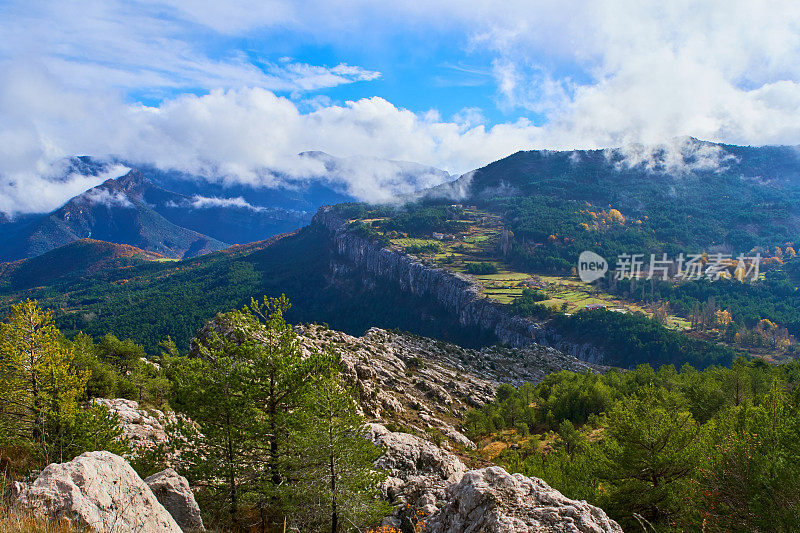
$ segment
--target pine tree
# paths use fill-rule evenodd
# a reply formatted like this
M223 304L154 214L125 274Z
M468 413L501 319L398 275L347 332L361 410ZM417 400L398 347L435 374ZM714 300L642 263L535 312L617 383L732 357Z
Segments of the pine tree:
M233 347L224 341L221 336L213 334L201 348L202 357L182 361L173 374L176 407L191 418L192 424L179 419L174 436L176 446L181 448L182 465L190 479L203 482L215 496L214 500L223 500L232 524L236 523L241 503L241 485L252 482L252 454L254 426L257 410L248 386L248 375L250 370Z
M255 300L236 315L245 337L243 346L253 357L253 382L259 384L255 389L256 400L264 413L260 419L262 435L268 439L269 447L265 454L268 475L261 487L264 504L274 503L284 475L281 471L281 464L287 451L284 445L289 439L288 435L294 419L307 390L318 377L330 371L334 358L329 354L313 352L304 357L300 347L298 335L291 326L285 322L284 316L291 306L284 295L279 298L265 298L261 303Z
M297 333L284 321L284 314L289 307L287 300L282 297L252 302L242 309L219 315L212 321L208 332L194 341L200 356L189 361L171 358L174 386L173 405L197 424L197 431L185 424L180 429L189 432L175 441L192 443L183 447L190 466L186 471L190 478L207 483L219 494L224 490L227 510L235 520L243 502L258 509L263 523L281 520L285 485L291 474L286 471L288 446L302 399L317 377L330 369L331 356L314 352L305 356L299 345Z
M65 459L58 443L63 441L64 430L71 424L78 410L78 398L83 394L89 373L76 371L72 364L74 353L72 346L61 334L52 321L52 312L38 308L37 301L27 300L12 307L7 322L0 324L0 402L0 438L16 443L32 442L45 464L56 458Z
M358 414L354 391L346 387L337 371L321 379L306 395L298 420L300 426L294 442L295 462L289 469L297 476L293 481L295 501L294 509L303 511L292 517L304 530L308 528L335 533L342 531L360 531L389 514L392 508L381 499L378 486L386 477L386 473L376 469L374 463L381 454L381 450L367 438L364 418Z
M608 415L608 425L602 447L602 458L598 476L604 481L609 501L607 507L629 525L637 524L631 518L638 515L652 522L667 521L679 515L685 500L688 480L696 465L700 449L700 438L698 426L690 413L683 409L682 400L674 393L648 388L637 397L632 397L619 402Z

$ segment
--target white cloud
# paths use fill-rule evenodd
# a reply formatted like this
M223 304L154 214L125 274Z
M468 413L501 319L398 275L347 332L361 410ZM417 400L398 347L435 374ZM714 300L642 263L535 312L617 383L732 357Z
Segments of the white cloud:
M30 171L21 171L0 176L0 212L12 215L31 212L48 212L58 207L70 198L78 195L110 179L120 177L130 170L122 165L112 165L105 171L97 175L84 175L76 173L64 174L63 161L57 161L53 164L48 164L47 160L43 159L33 164Z
M615 0L607 2L577 2L557 6L552 2L530 3L528 8L520 5L498 14L477 39L499 55L494 64L499 94L506 105L546 113L552 144L603 147L635 142L658 143L675 136L691 135L710 140L749 144L800 143L800 124L796 119L800 94L800 4L792 1L760 2L714 0L700 3L683 0L657 3L628 0Z
M689 137L676 137L667 142L649 145L635 144L630 144L617 148L604 150L607 159L615 164L615 168L641 168L649 171L666 172L677 174L699 171L722 171L732 164L736 162L736 157L715 144L696 141Z
M50 1L32 3L12 2L0 10L8 22L0 25L0 57L46 70L64 86L90 91L97 87L141 91L157 94L176 89L202 89L256 86L276 91L310 91L358 81L370 81L379 77L380 73L343 63L330 67L283 61L274 62L239 51L213 54L204 43L205 34L190 22L201 22L213 28L234 29L238 24L230 18L241 8L241 16L250 16L250 20L258 20L256 5L234 4L228 15L229 3L219 10L208 3L202 10L171 9L163 3L145 1L85 0L79 4ZM272 7L276 22L287 10L274 3L259 2L258 8ZM205 16L198 19L193 14L203 12Z
M97 188L87 191L81 198L81 200L94 205L103 205L109 208L119 207L128 208L132 208L133 204L125 194L119 191L115 191L104 188Z
M664 141L685 135L740 144L800 144L800 3L778 0L769 4L739 0L648 2L626 0L559 2L552 0L508 0L502 7L474 0L398 1L390 5L363 0L242 0L222 3L180 0L85 0L78 9L73 2L8 2L0 6L0 72L0 212L43 210L97 178L78 178L57 186L42 178L56 159L77 154L114 154L130 159L256 185L272 185L313 176L324 167L318 159L296 157L300 151L319 150L353 159L329 178L360 198L372 200L438 182L435 173L410 182L400 169L376 158L417 161L459 174L521 149L601 148L632 144L625 152L633 165L725 164L714 153L687 155L685 143ZM333 66L308 65L284 55L292 51L276 50L277 60L266 60L251 52L221 53L210 44L230 39L257 39L276 28L301 35L312 45L392 47L392 36L407 34L440 44L489 55L500 108L530 117L488 127L481 111L467 107L446 122L434 111L415 114L377 96L336 105L328 96L307 94L317 89L378 78L379 72L343 63ZM171 94L192 88L198 93L170 96L155 108L129 104L126 94ZM635 143L661 143L671 155L657 162ZM304 93L290 100L274 92Z
M225 198L221 197L207 197L196 195L192 197L191 206L197 209L223 207L221 208L234 207L256 211L264 210L260 207L254 206L248 202L242 197Z

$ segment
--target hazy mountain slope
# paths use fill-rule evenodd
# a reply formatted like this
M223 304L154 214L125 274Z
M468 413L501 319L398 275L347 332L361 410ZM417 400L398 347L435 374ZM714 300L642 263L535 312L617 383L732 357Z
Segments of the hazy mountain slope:
M418 184L422 187L432 182L447 181L450 177L448 173L432 167L415 163L366 157L338 158L322 152L314 151L300 154L301 158L323 164L323 174L302 179L273 171L265 171L265 177L248 184L221 176L204 177L177 171L163 171L151 166L135 165L151 182L161 188L182 195L181 199L164 199L149 190L144 196L157 212L174 223L230 243L254 242L275 234L292 231L309 223L320 206L355 201L355 196L384 194L383 189Z
M109 180L72 199L59 209L20 229L5 242L0 253L0 259L11 260L27 257L32 257L80 239L89 238L133 246L170 257L190 257L227 247L225 243L218 240L181 227L164 218L148 205L142 193L149 188L146 180L138 171L133 170L121 178Z
M732 176L786 190L800 184L800 151L799 147L779 146L747 147L707 142L691 138L675 139L670 145L654 146L631 145L614 149L553 151L545 150L521 151L460 177L456 182L472 196L487 196L513 190L528 194L541 192L541 187L545 187L545 192L559 192L560 180L568 176L586 182L587 188L572 191L578 200L601 201L613 192L625 199L624 190L608 191L598 187L605 183L623 185L637 189L645 186L645 181L653 181L656 186L648 190L657 190L666 183L679 187L674 191L668 190L660 191L678 197L688 192L698 179L712 179Z
M110 180L74 198L50 214L17 216L12 220L0 212L0 260L8 261L37 255L80 238L94 238L136 246L172 257L190 257L222 248L228 243L239 244L263 240L273 235L293 231L308 224L319 206L354 201L354 194L373 194L378 190L429 184L450 178L446 172L419 164L368 158L337 158L321 152L308 152L300 155L322 169L321 174L301 179L265 169L263 175L248 183L222 175L200 176L185 172L160 170L154 166L113 159L99 159L83 156L64 160L54 181L67 181L74 175L99 176L115 167L132 169L127 175Z

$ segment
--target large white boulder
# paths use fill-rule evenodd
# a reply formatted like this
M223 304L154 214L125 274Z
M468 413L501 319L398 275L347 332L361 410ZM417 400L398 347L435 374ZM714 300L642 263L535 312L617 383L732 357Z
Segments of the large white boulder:
M447 489L448 503L442 507L426 521L424 531L433 533L622 533L621 527L607 516L603 510L584 501L571 500L539 479L526 477L520 474L511 474L497 466L466 472L459 482L452 485Z
M199 506L196 501L194 495L186 478L180 475L171 468L167 469L147 477L145 481L161 504L166 508L184 532L204 531L204 527Z
M151 533L181 533L181 529L171 515L159 502L149 487L123 458L106 451L85 453L69 462L47 466L32 485L22 488L13 505L14 510L28 512L39 516L70 521L71 525L98 533L146 532Z

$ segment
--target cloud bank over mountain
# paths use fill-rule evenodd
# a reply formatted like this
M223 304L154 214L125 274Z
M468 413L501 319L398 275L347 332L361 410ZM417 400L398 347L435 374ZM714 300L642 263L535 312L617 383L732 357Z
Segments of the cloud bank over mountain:
M377 158L420 162L459 174L521 149L601 148L636 143L659 143L682 135L740 144L799 144L800 132L800 5L794 2L751 3L746 0L654 3L619 0L604 2L509 1L501 9L478 2L448 0L435 3L401 1L390 6L362 0L330 1L213 2L88 0L79 7L56 2L29 3L10 1L0 7L0 67L4 73L0 91L0 212L26 212L50 209L76 192L98 183L97 177L74 176L67 182L51 183L54 161L77 154L107 155L255 186L297 183L324 170L323 162L297 154L315 149L345 158L365 158L331 178L361 200L379 200L442 180L438 174L409 183L401 169L378 162ZM426 110L409 111L381 93L392 74L347 59L356 47L391 48L416 42L450 47L465 58L488 53L494 96L449 117L441 116L435 98ZM319 65L295 58L279 43L286 34L338 52ZM488 122L481 108L501 108L506 120ZM361 92L324 94L359 86ZM408 49L409 56L425 50Z

